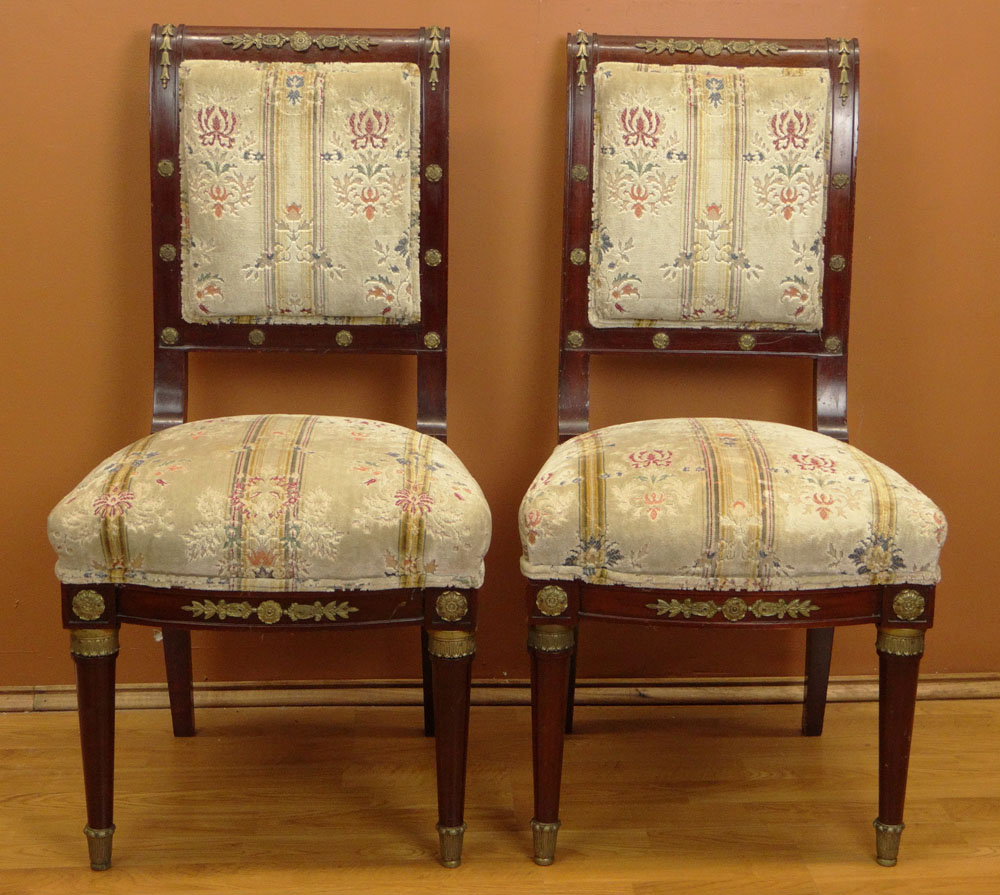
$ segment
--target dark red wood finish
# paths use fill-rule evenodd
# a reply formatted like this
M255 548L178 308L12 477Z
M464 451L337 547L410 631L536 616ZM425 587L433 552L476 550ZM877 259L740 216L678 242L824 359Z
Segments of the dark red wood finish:
M152 432L186 422L188 352L208 350L232 351L414 354L417 358L417 430L442 441L446 440L446 402L449 160L448 155L449 36L448 28L400 30L302 29L311 37L367 37L371 42L362 52L311 45L302 52L289 39L281 46L236 47L223 41L238 35L294 34L298 29L173 26L156 24L150 34L150 162L154 320L154 392ZM178 66L190 59L219 59L240 61L355 62L411 61L421 69L420 244L417 248L421 295L421 322L410 325L189 324L181 317L181 223L178 94ZM428 656L428 630L474 630L476 591L459 588L469 603L469 614L457 624L438 618L433 607L443 588L293 593L235 592L104 584L62 586L63 623L67 628L114 628L123 622L162 627L173 728L177 737L194 734L190 629L305 630L420 625L426 733L437 731L441 823L452 828L462 825L471 656L454 659ZM98 830L112 827L114 708L114 657L77 658L89 825ZM345 619L294 620L284 615L270 625L252 611L245 618L196 610L195 605L275 602L282 606L346 601L358 610ZM100 618L84 620L72 613L72 599L80 590L96 590L107 606ZM432 247L442 254L441 264L428 265L424 253ZM441 167L442 177L431 180L424 175L429 164ZM339 345L335 336L346 329L351 335L350 346ZM252 346L248 336L253 329L264 333L261 344ZM167 328L177 331L176 339L163 336Z
M796 355L814 358L815 430L847 442L846 381L858 119L859 53L855 40L765 40L787 48L775 54L728 53L721 47L738 38L714 40L713 53L681 51L677 44L713 45L704 38L676 38L675 52L650 53L637 45L657 38L576 33L567 36L567 120L558 411L559 442L589 430L589 367L592 354L629 354ZM831 75L831 141L828 178L822 330L816 333L795 333L754 328L755 346L745 350L738 340L748 329L667 327L594 328L588 322L588 262L573 265L570 252L580 248L589 256L592 220L593 164L593 75L601 61L729 66L826 67ZM527 584L529 624L577 626L580 618L695 627L803 628L807 636L806 681L802 733L817 736L822 730L834 626L868 624L924 629L933 622L934 587L889 585L783 592L661 591L620 586L591 585L577 581L532 581ZM557 822L563 732L571 732L576 647L563 653L545 654L532 647L536 821ZM882 657L882 678L880 818L886 824L900 823L918 658ZM926 600L926 611L915 621L896 618L891 599L903 589L917 590ZM778 617L749 610L756 601L805 600L816 606L806 615ZM543 614L534 603L539 589L555 584L568 593L568 608L555 618ZM720 610L710 617L652 609L657 602L713 601ZM732 621L720 609L733 598L743 602L743 615L736 603ZM652 337L659 332L669 335L667 347L655 348ZM842 270L832 269L829 260L838 254L847 261ZM846 98L841 97L841 73L847 70Z

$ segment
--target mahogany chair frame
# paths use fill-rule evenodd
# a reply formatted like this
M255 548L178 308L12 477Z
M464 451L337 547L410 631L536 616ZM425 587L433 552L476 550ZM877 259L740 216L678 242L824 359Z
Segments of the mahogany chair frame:
M813 359L816 431L847 442L846 377L858 119L859 54L856 40L758 40L609 36L579 32L568 36L567 100L568 104L558 410L559 443L589 430L589 369L591 356L638 353L791 356ZM830 72L831 142L828 175L822 331L813 332L716 328L593 328L588 321L588 285L593 159L594 72L599 63L610 61L653 64L709 64L721 66L824 67ZM532 690L535 814L532 824L536 863L549 864L553 860L557 833L564 733L572 731L578 621L583 618L686 627L793 628L806 630L806 680L802 727L805 736L822 733L834 627L875 623L880 667L879 757L879 808L875 826L878 863L894 865L899 845L919 661L933 616L934 587L904 584L748 594L730 591L712 618L659 615L646 604L656 600L706 600L712 593L588 584L580 581L532 580L527 583ZM804 619L755 614L753 602L801 599L805 593L820 607Z
M153 433L186 421L188 355L192 351L301 352L352 354L366 352L417 356L417 431L444 441L446 436L449 30L435 27L409 30L249 29L153 25L150 39L150 172L152 199L152 260L155 309ZM187 59L312 63L345 60L416 62L421 72L420 248L419 263L421 314L419 323L393 326L316 325L194 324L183 321L181 312L178 66ZM86 830L93 869L110 867L113 815L115 664L121 623L162 627L174 735L194 735L190 630L252 629L264 631L421 625L425 733L436 737L441 860L447 866L458 866L461 857L471 663L475 651L476 595L475 589L409 588L366 592L348 621L320 616L299 621L283 611L293 604L327 603L331 592L233 592L112 584L62 585L62 614L76 664L88 819ZM251 605L252 612L193 619L181 606L194 600L220 600ZM271 604L266 613L256 604Z

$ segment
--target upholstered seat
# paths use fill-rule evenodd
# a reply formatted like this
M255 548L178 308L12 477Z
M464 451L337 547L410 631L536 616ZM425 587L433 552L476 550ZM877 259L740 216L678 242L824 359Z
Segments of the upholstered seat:
M664 589L779 591L893 583L934 584L939 580L938 555L946 533L944 515L930 500L897 473L852 446L816 432L782 424L730 419L697 418L641 421L595 430L561 444L542 468L521 504L522 569L527 578L566 579Z
M57 574L64 583L108 582L214 590L313 591L342 588L376 590L406 587L479 587L483 577L483 558L490 540L490 512L480 489L455 454L441 441L397 425L370 420L319 416L272 415L231 417L186 423L143 438L101 462L50 514L49 536L58 553Z

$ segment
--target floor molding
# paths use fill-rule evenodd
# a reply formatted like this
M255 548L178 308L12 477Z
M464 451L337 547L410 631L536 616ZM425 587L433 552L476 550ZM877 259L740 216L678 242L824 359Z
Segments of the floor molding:
M802 678L700 678L640 680L614 679L579 680L576 692L576 705L780 704L802 702L803 684ZM195 705L199 707L336 706L385 706L420 705L423 696L418 682L410 680L389 681L195 682ZM1000 673L931 675L920 680L917 699L967 699L1000 698ZM0 688L0 712L76 711L76 693L72 684ZM472 705L530 705L528 681L475 681L472 686ZM122 709L166 708L169 704L165 683L144 684L120 684L117 689L116 705ZM831 677L828 698L830 702L876 701L878 686L876 676Z

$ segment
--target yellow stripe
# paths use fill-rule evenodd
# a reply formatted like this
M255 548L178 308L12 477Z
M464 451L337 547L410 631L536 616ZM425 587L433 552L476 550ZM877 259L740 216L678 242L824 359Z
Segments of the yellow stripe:
M125 581L125 571L130 565L130 561L127 536L126 511L112 516L102 516L100 529L101 541L109 577L112 582L119 583ZM120 492L129 490L136 467L128 459L135 454L144 453L152 436L148 436L132 444L124 454L120 468L107 477L102 493L106 495L116 491Z

